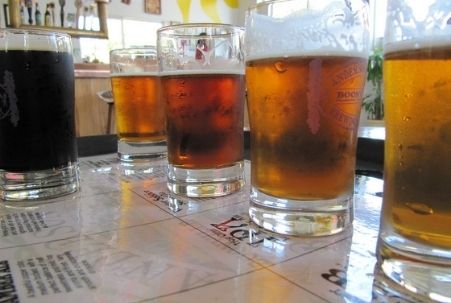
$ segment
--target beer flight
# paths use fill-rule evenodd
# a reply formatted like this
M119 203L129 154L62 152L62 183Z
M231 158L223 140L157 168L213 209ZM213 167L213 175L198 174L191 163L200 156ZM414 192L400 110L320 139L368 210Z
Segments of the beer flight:
M190 23L164 27L157 31L157 47L118 49L110 52L111 81L115 104L118 141L118 157L124 166L151 165L155 159L167 158L167 186L171 195L199 198L225 196L243 189L244 177L243 114L246 99L250 123L251 187L249 203L249 219L269 231L293 236L313 237L337 234L352 226L354 207L353 195L358 127L370 45L368 3L363 0L310 1L277 0L258 3L247 11L245 28L226 24ZM415 298L439 301L444 298L451 300L449 277L451 273L451 228L450 224L451 182L451 26L446 18L451 12L445 0L419 2L412 0L389 0L387 10L387 31L384 43L384 93L386 108L386 128L383 206L377 258L386 286L402 288ZM79 184L75 137L73 67L70 37L59 33L14 29L0 29L0 197L6 203L44 201L77 191Z

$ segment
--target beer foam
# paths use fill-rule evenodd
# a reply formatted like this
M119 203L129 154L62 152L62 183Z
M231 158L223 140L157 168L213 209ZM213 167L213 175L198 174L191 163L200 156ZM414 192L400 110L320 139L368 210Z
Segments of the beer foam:
M267 58L317 55L332 56L348 56L367 57L369 49L369 32L364 13L351 11L344 2L332 2L322 10L299 9L287 15L281 16L268 16L259 14L256 10L251 10L246 17L245 34L245 61ZM365 8L360 9L366 12Z
M164 73L177 74L190 74L194 73L199 74L199 73L204 74L244 74L244 64L243 55L238 56L233 56L230 58L217 57L210 54L204 54L204 57L201 61L192 57L178 57L168 56L169 57L160 56L160 71Z
M319 49L314 51L294 51L296 50L291 51L269 52L271 51L265 52L261 52L257 55L253 56L246 56L246 62L258 60L262 59L277 58L282 58L305 57L341 57L368 58L368 52L360 52L342 51L335 49L328 48Z
M12 29L0 29L0 51L16 50L21 51L42 51L63 52L72 53L72 45L70 36L66 34L47 31Z
M203 70L200 69L196 70L179 70L175 71L175 70L160 72L160 76L169 76L190 75L239 75L243 75L245 74L244 69L237 70L227 69L219 70L221 69L211 70L207 70L209 69Z
M110 75L112 77L134 77L145 76L156 77L160 76L159 72L152 71L146 72L148 71L144 71L142 72L126 72L122 73L118 72L111 72Z
M450 27L450 31L448 35L433 36L417 38L402 41L387 43L384 46L384 54L387 54L400 51L411 50L416 50L428 48L447 47L451 44L451 24Z
M399 51L421 49L433 47L444 47L450 44L451 38L450 9L450 1L437 1L430 0L426 1L418 1L413 8L411 1L391 1L387 8L387 21L384 39L385 44L384 47L385 53Z

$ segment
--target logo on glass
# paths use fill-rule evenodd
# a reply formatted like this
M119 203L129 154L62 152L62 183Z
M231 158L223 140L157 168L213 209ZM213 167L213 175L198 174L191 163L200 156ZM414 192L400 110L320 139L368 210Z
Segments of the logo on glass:
M19 112L17 106L17 97L15 93L15 85L13 75L10 71L5 71L3 77L3 83L0 83L0 120L10 117L9 118L13 126L17 126L19 119Z

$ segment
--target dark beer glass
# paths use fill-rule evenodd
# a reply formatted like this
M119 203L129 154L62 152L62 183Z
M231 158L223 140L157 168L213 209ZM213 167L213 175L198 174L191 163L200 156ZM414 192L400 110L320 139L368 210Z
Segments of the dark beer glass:
M210 197L226 195L238 190L244 185L243 172L243 127L244 105L244 64L241 46L243 32L241 28L222 24L183 24L163 28L158 31L158 47L163 99L166 104L168 157L168 188L174 193L194 197Z
M77 191L79 186L74 110L74 70L71 40L68 35L58 33L11 29L0 29L0 199L7 201L24 201L52 198Z
M251 137L251 188L250 217L257 224L272 231L284 234L311 236L329 235L341 232L351 224L353 217L353 189L358 125L367 65L369 32L367 21L368 5L363 0L341 1L287 1L268 1L260 3L250 9L246 18L245 41L247 97Z

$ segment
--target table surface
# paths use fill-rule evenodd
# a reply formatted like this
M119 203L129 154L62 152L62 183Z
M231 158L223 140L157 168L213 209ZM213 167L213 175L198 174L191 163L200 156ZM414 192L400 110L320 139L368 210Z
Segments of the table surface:
M6 302L261 302L386 302L395 295L384 292L373 285L373 276L383 180L361 176L356 176L355 215L353 227L338 235L315 238L290 237L266 232L251 224L247 214L249 195L249 174L250 162L246 161L246 186L239 192L223 198L207 199L180 199L171 204L165 184L165 160L160 160L145 169L133 171L118 164L115 154L80 158L81 184L82 190L76 194L55 199L53 203L0 206L0 277L8 277L9 284L4 284L1 290L18 300Z

